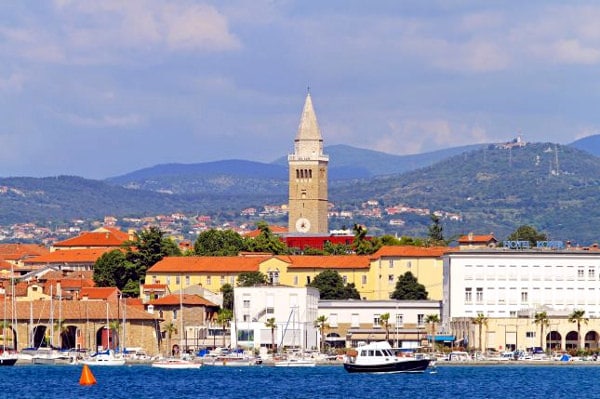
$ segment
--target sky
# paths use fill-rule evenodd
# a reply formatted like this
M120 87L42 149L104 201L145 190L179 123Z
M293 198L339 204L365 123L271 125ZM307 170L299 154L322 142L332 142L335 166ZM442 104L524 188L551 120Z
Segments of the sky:
M165 163L196 163L230 159L270 162L293 151L293 142L308 89L311 95L326 146L340 144L398 155L416 154L470 144L508 141L520 135L526 141L566 144L600 132L600 3L596 1L551 1L387 0L373 1L333 0L249 0L245 1L143 0L19 0L0 0L0 177L75 175L98 180Z

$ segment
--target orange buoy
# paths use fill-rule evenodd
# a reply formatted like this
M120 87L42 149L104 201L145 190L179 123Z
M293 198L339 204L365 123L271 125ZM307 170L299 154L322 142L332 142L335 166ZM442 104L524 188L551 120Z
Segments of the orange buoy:
M92 385L96 384L96 380L88 365L84 364L81 375L79 383L81 385Z

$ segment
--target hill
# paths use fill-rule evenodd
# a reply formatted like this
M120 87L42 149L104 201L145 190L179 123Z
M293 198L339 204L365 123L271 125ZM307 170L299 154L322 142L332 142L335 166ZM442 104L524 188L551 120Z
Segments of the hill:
M575 141L568 146L570 146L589 153L596 156L600 156L600 135L591 135L593 136L588 136L581 139Z
M600 220L600 210L598 202L600 187L600 159L590 154L569 146L561 146L549 143L540 143L517 147L494 145L450 158L429 167L408 173L390 176L377 177L368 181L358 181L338 188L329 195L332 201L344 201L354 197L358 201L366 198L375 199L386 205L402 204L446 212L460 214L462 218L457 222L443 221L447 237L474 231L480 233L494 232L498 238L505 237L521 224L530 224L547 233L554 239L569 239L584 243L596 242L599 238L595 226ZM426 228L430 221L426 218L422 218L403 229L405 233L426 234Z

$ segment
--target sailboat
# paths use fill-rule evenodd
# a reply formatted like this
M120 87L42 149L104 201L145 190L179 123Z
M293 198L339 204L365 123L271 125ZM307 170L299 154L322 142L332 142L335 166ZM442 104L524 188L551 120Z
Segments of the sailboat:
M203 363L195 362L190 359L185 357L182 353L180 357L175 357L173 356L159 359L151 363L151 367L169 369L196 369L201 367ZM180 323L180 333L182 337L184 335L183 310L183 291L180 286L180 290L179 294L180 298L180 317L179 315ZM183 352L184 345L180 345L181 347L180 352Z
M316 366L316 361L311 358L306 358L304 355L304 344L300 343L301 351L299 356L286 356L285 358L277 360L273 363L277 367L312 367ZM292 346L294 346L296 337L296 317L297 307L292 308L290 316L293 320L293 325L292 327L293 331ZM285 331L287 331L287 323L286 328L284 332L284 336L282 338L282 343L279 347L283 347L283 340L285 336ZM288 323L289 325L289 318Z
M97 366L123 366L126 362L125 358L121 355L117 355L114 350L110 348L110 343L109 348L104 351L98 351L90 356L80 361L83 364ZM108 301L106 303L106 328L110 337L111 333L109 320Z
M4 297L4 314L2 328L2 352L0 355L0 366L14 366L19 358L17 354L13 353L8 353L6 349L6 335L7 323L6 319L7 313L7 303L6 299L7 295L6 289L5 288ZM11 302L13 306L11 307L13 316L12 318L13 320L13 325L17 325L14 322L16 319L14 312L14 290L14 286L12 286L12 297ZM11 275L11 282L14 281L12 277Z

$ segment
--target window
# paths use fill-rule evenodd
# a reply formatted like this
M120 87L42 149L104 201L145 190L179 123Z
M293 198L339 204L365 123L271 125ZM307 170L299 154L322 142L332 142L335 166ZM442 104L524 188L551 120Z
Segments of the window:
M248 314L243 314L243 322L250 322L250 315Z
M309 285L311 282L311 278L312 277L308 276L307 275L306 280L307 285Z
M268 278L271 285L278 285L279 283L279 270L277 269L275 270L268 270L267 273Z
M583 267L579 267L577 271L577 276L579 279L583 279L584 277L584 269Z
M187 275L185 277L185 282L186 286L189 286L190 284L190 277L191 276Z
M424 314L418 314L417 317L417 323L418 327L420 327L424 326L424 322L425 316Z
M526 291L522 291L521 294L521 302L523 303L527 303L528 301L528 292Z
M483 288L479 287L477 288L476 289L476 301L479 303L483 301Z
M360 327L359 318L359 314L357 313L353 313L351 316L351 327Z
M367 284L367 277L368 276L364 275L362 277L362 284L365 285Z
M220 281L221 285L225 284L226 280L225 276L222 275L220 278Z
M176 285L180 285L181 284L181 280L179 275L176 275L175 278L175 283Z
M397 314L396 317L396 327L399 328L403 328L403 314Z
M274 312L274 295L272 294L267 294L266 301L266 314L273 314Z
M244 299L243 302L243 308L250 308L250 299Z
M469 303L472 302L472 288L468 287L470 288L465 288L465 302Z
M591 279L595 279L595 269L593 268L589 268L588 271L588 278Z
M348 279L346 275L345 275L343 276L342 277L343 283L346 284L348 283Z
M176 320L177 319L178 311L179 310L175 309L173 311L173 320Z
M167 276L166 279L166 284L169 285L170 285L170 280L171 282L170 277L171 276Z
M373 327L380 327L381 325L380 314L374 314L373 319Z
M393 274L389 274L391 275L388 275L388 284L393 285L395 280L395 276Z
M298 276L294 276L293 279L293 285L296 286L298 285Z

